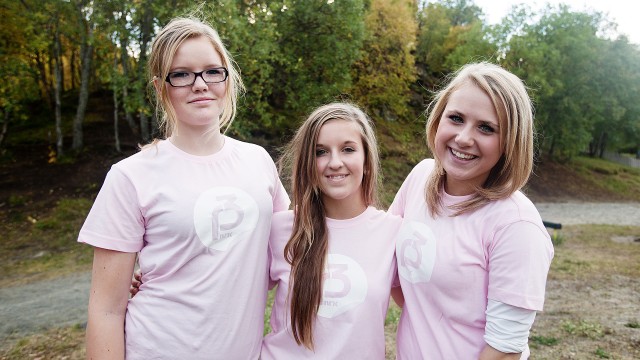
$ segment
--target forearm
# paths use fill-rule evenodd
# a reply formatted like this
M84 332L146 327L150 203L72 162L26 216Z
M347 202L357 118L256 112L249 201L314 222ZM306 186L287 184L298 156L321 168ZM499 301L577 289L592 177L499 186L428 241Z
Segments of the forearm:
M480 355L478 360L516 360L520 359L521 353L503 353L486 344Z
M404 306L404 298L403 293L400 286L395 287L391 288L391 295L395 303L401 308Z
M93 265L91 289L88 310L88 318L86 339L87 359L124 359L125 355L124 326L126 310L128 301L129 287L135 261L135 253L125 253L95 248Z
M87 325L86 340L86 349L87 359L97 360L100 359L124 359L125 355L124 336L124 315L104 313L98 314L90 312Z

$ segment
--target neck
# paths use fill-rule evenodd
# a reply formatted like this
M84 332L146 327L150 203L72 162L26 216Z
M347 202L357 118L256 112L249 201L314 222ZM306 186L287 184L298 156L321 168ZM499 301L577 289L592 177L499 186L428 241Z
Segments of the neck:
M345 201L324 198L325 215L329 218L339 220L345 220L354 218L363 213L367 209L367 205L365 204L364 200L360 198L359 200L355 201L352 199Z
M219 128L198 129L191 127L183 126L178 128L176 132L171 135L171 142L180 149L192 155L203 156L214 154L221 150L224 144L224 137L220 132Z

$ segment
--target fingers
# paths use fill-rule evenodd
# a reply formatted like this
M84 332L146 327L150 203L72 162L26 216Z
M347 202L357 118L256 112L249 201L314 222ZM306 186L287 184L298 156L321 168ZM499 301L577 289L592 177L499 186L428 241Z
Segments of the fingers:
M130 294L132 299L139 291L139 289L142 283L142 279L140 278L142 277L140 269L139 269L134 272L133 277L129 291Z

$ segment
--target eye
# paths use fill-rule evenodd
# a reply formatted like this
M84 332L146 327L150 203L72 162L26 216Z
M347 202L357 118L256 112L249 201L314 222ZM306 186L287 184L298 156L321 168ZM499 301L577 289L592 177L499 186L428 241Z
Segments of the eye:
M204 72L208 75L222 75L223 73L223 69L217 68L212 68L214 69L209 69Z
M356 152L356 149L352 147L346 147L342 150L347 153L351 153Z
M326 154L328 152L325 149L319 148L317 149L316 150L316 157L319 157Z
M189 77L190 74L187 72L172 72L174 73L170 73L169 76L172 79L176 79L185 78Z
M492 126L488 124L481 124L479 127L480 130L485 133L490 134L495 133L495 130Z
M463 123L463 119L459 115L453 114L451 115L448 116L448 117L452 122L457 123Z

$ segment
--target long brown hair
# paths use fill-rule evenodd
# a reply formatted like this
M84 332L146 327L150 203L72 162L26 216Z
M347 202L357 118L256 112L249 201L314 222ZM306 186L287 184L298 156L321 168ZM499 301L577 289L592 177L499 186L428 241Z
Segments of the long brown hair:
M474 195L469 199L452 207L455 216L478 209L492 201L507 198L526 184L531 173L533 165L533 107L525 86L521 79L498 65L482 62L480 63L468 64L459 69L445 88L438 92L428 108L429 114L426 127L427 141L435 160L435 168L429 176L425 188L426 202L432 217L439 215L442 209L441 195L446 178L446 174L435 151L435 137L443 113L452 93L468 83L479 87L490 97L499 118L501 133L500 143L502 156L492 169L485 183L475 191Z
M287 168L290 172L292 201L294 212L294 222L291 236L284 250L284 255L291 266L289 285L290 313L292 333L297 343L313 350L313 327L322 297L324 268L328 250L328 230L326 224L325 212L316 164L316 144L321 127L330 120L350 121L356 123L360 129L365 152L364 176L361 188L364 201L367 206L377 204L377 194L379 167L379 161L375 134L370 120L363 111L353 104L345 103L332 103L317 108L300 127L287 147L279 163L281 168Z

